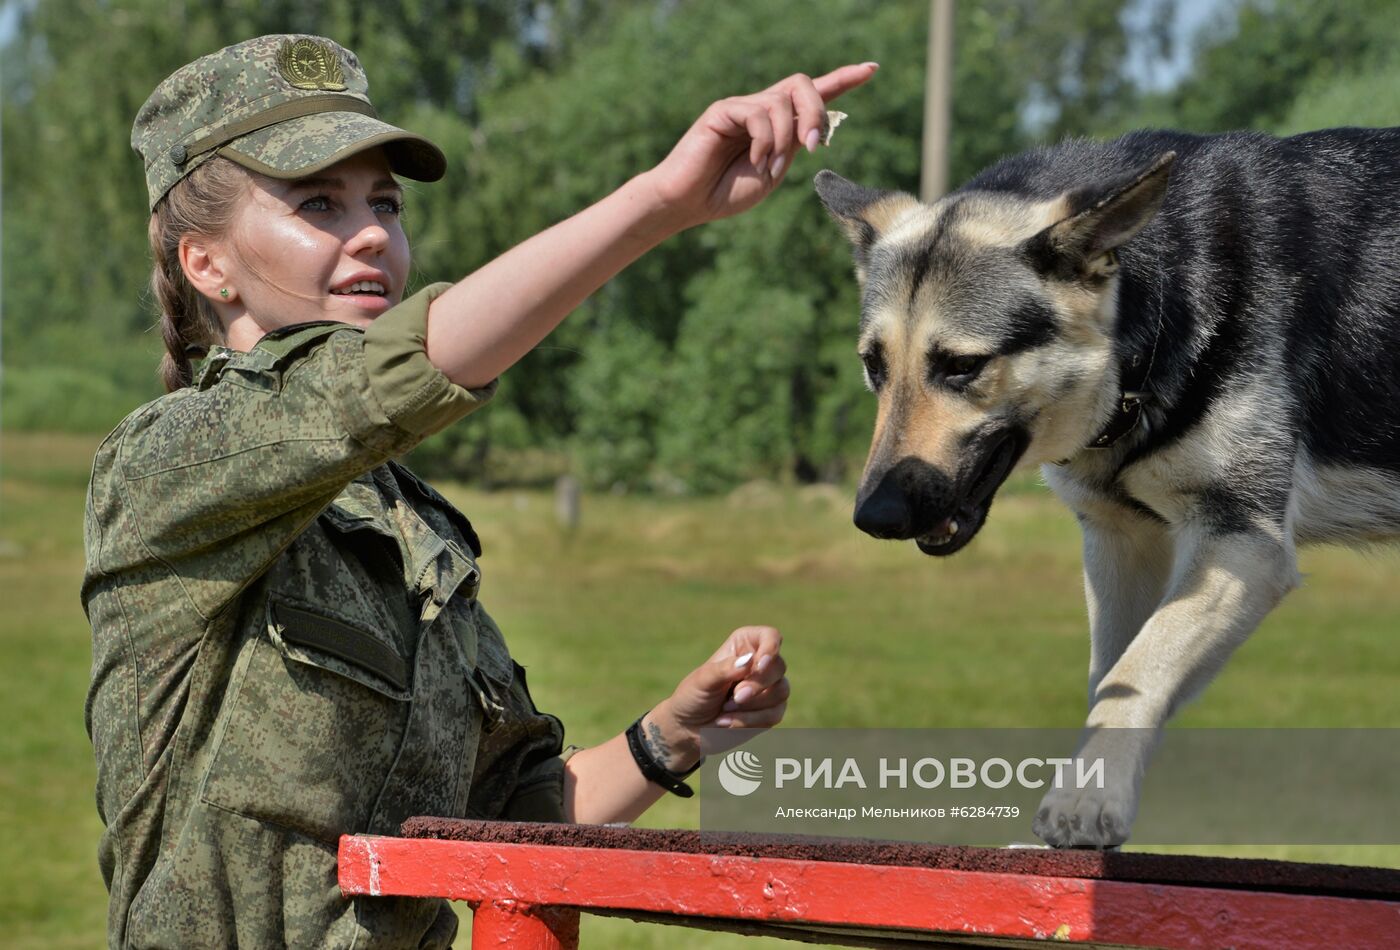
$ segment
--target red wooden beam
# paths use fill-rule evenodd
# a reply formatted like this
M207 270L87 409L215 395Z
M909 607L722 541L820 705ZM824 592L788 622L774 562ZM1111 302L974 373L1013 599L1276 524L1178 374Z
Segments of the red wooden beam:
M346 895L436 896L482 904L504 901L539 907L566 907L745 920L993 936L1190 950L1229 947L1239 950L1375 950L1400 946L1400 901L986 872L723 855L346 835L340 843L340 885Z

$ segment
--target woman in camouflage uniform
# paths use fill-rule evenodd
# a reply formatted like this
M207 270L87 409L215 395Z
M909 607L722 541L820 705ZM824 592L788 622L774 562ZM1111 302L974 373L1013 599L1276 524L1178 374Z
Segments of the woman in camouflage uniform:
M846 67L816 81L796 75L760 94L713 103L662 162L585 211L528 241L454 285L434 285L400 303L410 261L394 173L431 182L446 165L435 145L376 119L358 59L320 37L269 36L232 46L185 66L160 85L140 111L132 136L149 182L155 287L168 352L162 367L169 394L136 410L103 442L95 461L86 517L87 566L82 595L94 631L94 664L86 715L98 762L98 806L106 827L99 858L111 895L109 933L112 946L449 946L457 921L446 902L404 899L343 900L336 885L336 839L347 832L391 834L411 815L592 822L632 820L708 753L724 750L701 727L769 727L781 719L788 690L775 629L742 627L623 736L565 757L559 721L537 711L495 624L478 603L480 544L464 515L393 459L490 398L497 378L603 282L671 233L752 207L776 186L798 147L815 148L827 100L869 79L874 64ZM196 372L187 355L208 354Z

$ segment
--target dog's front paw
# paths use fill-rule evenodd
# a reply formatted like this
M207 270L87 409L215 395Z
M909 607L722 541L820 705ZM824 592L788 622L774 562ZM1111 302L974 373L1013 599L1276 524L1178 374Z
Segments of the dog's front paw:
M1135 796L1121 794L1110 788L1061 789L1057 788L1045 794L1032 826L1034 833L1055 848L1085 847L1101 849L1122 844L1127 840L1136 811Z

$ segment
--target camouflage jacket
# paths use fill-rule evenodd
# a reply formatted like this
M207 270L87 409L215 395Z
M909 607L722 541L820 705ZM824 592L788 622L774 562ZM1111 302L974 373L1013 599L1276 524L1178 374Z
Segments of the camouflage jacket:
M103 442L95 460L86 513L86 572L81 596L93 630L93 668L85 715L98 762L97 804L106 828L98 857L110 892L109 939L113 947L439 947L451 945L457 920L445 901L388 898L344 899L337 888L336 841L344 833L392 834L412 814L562 821L561 726L536 710L496 626L478 603L480 549L472 526L445 499L391 459L483 402L493 391L457 388L429 363L424 352L428 301L447 286L437 284L383 315L367 331L336 323L301 324L268 334L247 354L216 348L190 386L137 409Z

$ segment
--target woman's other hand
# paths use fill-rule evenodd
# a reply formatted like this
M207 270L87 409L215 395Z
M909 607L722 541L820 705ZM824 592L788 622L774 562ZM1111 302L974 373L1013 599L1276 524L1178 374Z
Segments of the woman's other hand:
M737 214L759 203L782 179L799 147L814 151L822 138L826 122L826 103L869 80L878 67L873 63L845 66L814 79L802 74L791 75L758 94L722 99L709 106L661 163L647 174L661 203L675 214L682 228Z
M782 720L790 690L778 630L767 626L747 626L736 629L710 659L682 679L671 696L652 709L643 719L642 736L654 758L672 771L684 772L702 756L727 752L750 737L745 733L719 730L768 729Z
M703 755L725 753L753 735L746 730L768 728L782 720L789 692L785 661L781 655L781 636L775 628L751 625L734 631L712 657L681 680L673 693L643 716L640 735L654 762L675 773L686 773ZM581 823L631 822L664 793L662 786L649 781L634 762L627 738L622 733L601 745L579 751L565 763L564 800L566 820Z

